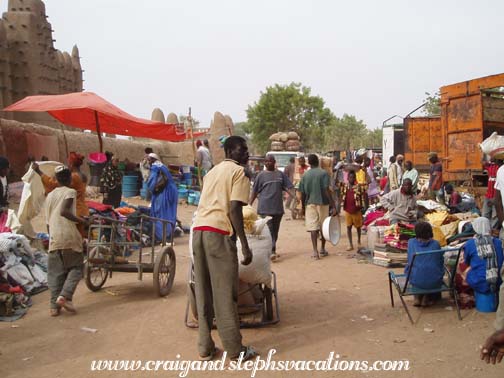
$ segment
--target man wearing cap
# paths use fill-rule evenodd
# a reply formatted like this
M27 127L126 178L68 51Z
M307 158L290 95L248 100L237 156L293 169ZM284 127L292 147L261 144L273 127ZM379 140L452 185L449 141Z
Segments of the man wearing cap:
M48 231L50 236L49 241L48 268L47 277L51 295L50 302L51 316L58 316L62 308L70 312L76 312L72 300L77 286L83 275L83 240L76 224L86 225L88 221L76 214L77 191L69 187L72 181L72 173L68 167L62 165L55 168L55 175L59 186L48 194L45 205L45 215Z
M7 176L9 171L10 165L9 160L1 155L0 157L0 212L5 211L8 207L9 203L8 202L8 185Z
M442 164L438 157L437 153L431 151L428 155L428 159L431 164L430 169L430 175L428 188L429 192L429 198L437 201L444 204L443 180L442 173Z
M167 224L166 231L166 236L168 239L173 231L173 226L176 222L178 199L178 191L174 181L167 167L161 161L160 157L154 153L149 153L148 158L151 166L150 171L150 175L147 184L148 190L152 192L151 207L150 213L152 217L158 218L170 221L173 224ZM164 227L162 222L155 222L155 235L157 240L162 240Z
M70 187L75 190L77 194L76 201L76 212L78 217L85 217L89 216L89 209L86 203L86 189L87 185L86 183L87 179L84 174L79 170L84 160L84 156L75 152L70 152L68 159L68 167L71 172L71 180ZM41 178L46 194L48 194L58 187L59 183L55 177L50 177L46 175L40 170L39 165L35 162L32 163L32 168ZM82 223L77 225L77 226L82 236L86 237L87 233Z

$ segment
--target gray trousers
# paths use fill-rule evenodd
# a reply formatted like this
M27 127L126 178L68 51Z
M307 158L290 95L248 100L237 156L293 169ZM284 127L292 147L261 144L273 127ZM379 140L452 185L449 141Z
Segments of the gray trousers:
M198 315L199 333L199 352L201 356L206 356L212 353L215 347L211 334L214 316L216 320L217 329L224 348L228 353L230 357L238 356L241 351L242 343L237 303L238 293L238 261L236 243L228 236L206 231L194 231L193 238L194 269L195 279L195 291Z
M83 253L70 250L57 250L49 253L48 260L48 273L47 277L48 281L48 285L51 292L51 308L57 308L56 299L60 296L64 296L67 300L71 301L74 293L79 282L83 276Z
M276 243L278 239L278 236L281 222L283 215L283 214L268 215L266 214L258 214L262 217L270 216L271 218L267 223L267 225L270 231L270 233L272 237L272 254L276 254Z

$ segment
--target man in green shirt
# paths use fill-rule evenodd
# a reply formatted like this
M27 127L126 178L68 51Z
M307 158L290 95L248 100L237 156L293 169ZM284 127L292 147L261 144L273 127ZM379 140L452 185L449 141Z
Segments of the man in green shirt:
M330 178L327 172L319 167L319 160L317 155L311 154L308 157L308 162L311 167L303 176L299 185L299 190L302 196L303 213L305 214L305 225L311 236L313 251L312 258L318 259L322 256L329 255L325 248L325 240L321 231L322 224L325 218L329 216L329 204L335 209L334 201L330 191ZM321 249L319 255L317 243L320 231L321 241Z

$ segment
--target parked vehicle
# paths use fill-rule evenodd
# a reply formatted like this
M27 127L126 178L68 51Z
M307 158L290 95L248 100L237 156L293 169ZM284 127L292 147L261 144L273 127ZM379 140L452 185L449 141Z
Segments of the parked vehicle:
M441 87L441 117L405 117L404 124L406 140L405 147L405 160L411 160L417 169L426 170L430 167L427 156L429 152L436 152L442 161L444 181L462 181L483 179L484 174L482 164L483 155L478 145L494 132L504 135L504 92L500 92L504 84L504 73L503 73Z

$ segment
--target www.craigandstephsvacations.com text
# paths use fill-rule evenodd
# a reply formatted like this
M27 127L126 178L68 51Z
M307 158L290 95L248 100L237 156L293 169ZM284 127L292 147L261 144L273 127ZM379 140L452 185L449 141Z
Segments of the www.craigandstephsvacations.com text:
M271 349L265 358L257 357L248 361L243 361L243 354L236 360L228 360L226 351L221 358L213 361L197 361L181 359L181 355L176 355L175 360L152 360L148 361L134 360L95 360L91 362L91 371L174 371L179 372L178 376L182 378L186 377L193 371L233 371L250 372L250 377L255 378L258 372L285 371L360 371L364 372L377 371L407 371L411 368L408 360L379 360L373 361L340 359L341 355L331 352L325 360L276 360L272 357L276 354L276 349Z

